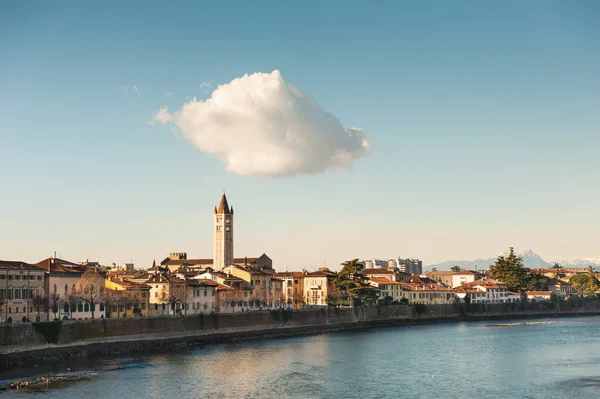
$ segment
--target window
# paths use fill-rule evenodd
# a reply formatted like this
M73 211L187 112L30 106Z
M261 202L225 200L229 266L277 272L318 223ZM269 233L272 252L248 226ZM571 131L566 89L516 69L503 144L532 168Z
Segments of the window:
M15 299L20 299L21 297L21 290L19 289L15 289L14 291Z
M13 280L13 275L8 275L8 280Z
M12 312L12 307L8 307L8 313L11 314Z
M21 275L17 274L16 276L15 274L15 280L20 280L21 279Z
M101 303L99 308L101 312L104 311L104 305L105 304Z
M141 305L141 309L144 310L146 309L146 303L142 303Z
M2 275L0 275L0 280L5 280L6 279L6 275L4 274Z
M207 297L207 292L208 291L204 290L204 297Z
M40 275L38 275L37 278L38 281L41 281L42 280L42 276Z
M158 298L158 292L155 292L155 298Z

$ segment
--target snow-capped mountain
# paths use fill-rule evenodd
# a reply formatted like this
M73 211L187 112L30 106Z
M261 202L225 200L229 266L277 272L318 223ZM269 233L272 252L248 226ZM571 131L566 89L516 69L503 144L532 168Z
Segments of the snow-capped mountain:
M551 267L556 263L566 268L586 268L591 265L594 269L600 269L600 257L591 257L571 260L547 261L530 249L519 255L523 257L525 267L530 268L547 268ZM438 270L447 270L456 265L464 269L478 270L489 269L490 265L494 264L498 256L486 259L479 259L471 261L461 260L448 261L435 264L427 265L423 267L424 271L428 271L435 267ZM509 255L506 252L498 255Z

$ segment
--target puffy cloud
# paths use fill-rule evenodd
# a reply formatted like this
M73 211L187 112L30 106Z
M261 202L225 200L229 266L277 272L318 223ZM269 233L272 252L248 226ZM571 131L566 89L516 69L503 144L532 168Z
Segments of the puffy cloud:
M173 122L181 131L186 139L199 149L216 157L223 163L228 171L247 176L284 176L319 173L334 169L348 169L359 159L367 155L370 149L370 138L361 128L344 128L337 118L323 109L314 98L292 85L285 82L279 71L275 70L271 73L257 73L234 79L230 83L218 86L209 99L202 101L195 98L184 104L180 111L170 114L165 107L154 113L153 121L164 123Z

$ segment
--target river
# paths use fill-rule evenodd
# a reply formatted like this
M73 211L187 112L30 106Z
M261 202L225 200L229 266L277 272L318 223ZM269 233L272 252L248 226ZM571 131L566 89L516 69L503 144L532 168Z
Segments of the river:
M489 322L456 323L384 328L333 333L298 338L280 339L208 346L176 353L129 358L86 360L57 365L15 370L0 375L0 385L19 378L54 375L64 376L68 379L47 389L0 392L0 397L15 398L168 398L173 399L196 398L448 398L600 398L600 317Z

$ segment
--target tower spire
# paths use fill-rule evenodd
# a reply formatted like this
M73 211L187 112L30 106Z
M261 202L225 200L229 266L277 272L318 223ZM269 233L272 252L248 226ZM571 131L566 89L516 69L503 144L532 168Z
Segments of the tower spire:
M231 213L227 200L225 193L223 193L217 211L218 214L231 214Z

